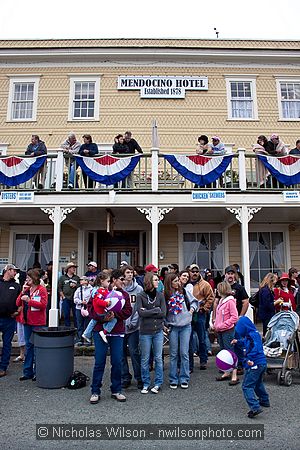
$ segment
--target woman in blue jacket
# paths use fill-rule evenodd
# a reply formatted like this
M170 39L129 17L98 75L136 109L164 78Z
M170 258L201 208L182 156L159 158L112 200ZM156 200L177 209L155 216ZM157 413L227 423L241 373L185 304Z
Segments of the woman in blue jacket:
M274 288L277 281L277 276L272 273L268 273L262 281L260 285L259 295L259 299L258 318L262 321L263 327L263 336L265 336L267 329L267 325L271 318L275 314L274 297Z

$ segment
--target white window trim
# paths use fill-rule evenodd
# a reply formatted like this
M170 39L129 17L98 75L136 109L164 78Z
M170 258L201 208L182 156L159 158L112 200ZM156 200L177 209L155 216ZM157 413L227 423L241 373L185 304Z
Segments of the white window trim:
M20 76L10 76L9 93L8 99L7 118L7 122L37 122L37 108L38 96L39 84L40 76L35 76L29 75L27 76L24 75ZM12 107L14 88L14 83L34 83L33 102L32 118L28 118L14 119L12 116Z
M73 122L84 121L99 121L100 101L100 76L93 76L85 75L81 76L78 75L69 77L70 81L69 104L68 120ZM82 118L73 118L73 102L75 86L75 82L85 82L83 81L95 82L95 102L94 117Z
M223 263L226 267L229 256L228 245L228 230L220 225L214 224L208 224L202 227L201 224L197 224L193 225L178 225L178 255L179 267L183 267L183 233L213 233L215 232L222 233L223 247ZM203 270L204 268L199 267Z
M285 225L267 224L253 224L249 223L248 233L253 232L282 232L283 234L283 240L285 251L285 267L287 268L291 267L290 241L289 232L289 225Z
M258 115L257 99L256 86L256 77L242 76L236 76L238 77L232 76L225 76L226 85L227 105L227 120L236 121L255 121L259 120ZM233 82L250 82L252 87L253 114L253 118L238 118L232 117L231 104L231 87L230 83Z
M281 94L280 83L290 83L288 82L296 83L300 83L300 78L297 78L282 77L276 79L277 97L278 101L279 119L281 121L288 122L292 121L293 122L299 122L300 118L284 118L283 116L282 103Z

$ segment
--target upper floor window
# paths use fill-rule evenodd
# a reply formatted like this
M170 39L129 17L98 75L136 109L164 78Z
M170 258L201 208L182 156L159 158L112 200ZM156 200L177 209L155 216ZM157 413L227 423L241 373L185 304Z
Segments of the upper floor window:
M38 93L39 77L23 77L16 77L10 78L9 98L8 102L7 121L35 121L37 113L37 103Z
M99 77L77 76L79 77L70 77L70 90L69 113L69 120L99 120L99 85L100 87Z
M289 80L291 81L283 80L278 80L277 86L279 99L280 119L300 119L300 80Z
M253 79L246 79L226 78L227 90L228 116L229 119L240 120L250 120L257 119L256 89L255 80Z

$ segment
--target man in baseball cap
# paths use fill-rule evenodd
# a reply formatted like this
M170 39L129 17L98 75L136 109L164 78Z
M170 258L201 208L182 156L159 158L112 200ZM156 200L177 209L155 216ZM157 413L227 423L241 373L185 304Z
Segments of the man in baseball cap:
M97 276L100 272L100 271L98 268L97 262L95 261L91 261L87 263L87 267L88 269L85 275L88 279L91 285L93 286Z

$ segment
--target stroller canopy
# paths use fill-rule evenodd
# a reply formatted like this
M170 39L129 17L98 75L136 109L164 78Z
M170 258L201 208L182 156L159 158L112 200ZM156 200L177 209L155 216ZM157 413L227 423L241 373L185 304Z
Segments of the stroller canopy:
M287 350L289 342L297 329L299 325L299 317L296 312L288 311L283 311L274 315L268 323L268 327L271 331L270 337L264 344L265 355L270 352L266 352L266 348L271 348L275 350L276 346L282 353L282 350Z

